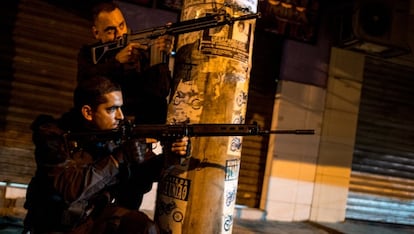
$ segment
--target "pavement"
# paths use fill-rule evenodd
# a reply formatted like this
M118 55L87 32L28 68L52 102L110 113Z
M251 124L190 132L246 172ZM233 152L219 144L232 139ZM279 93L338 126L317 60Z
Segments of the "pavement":
M372 222L366 222L349 220L339 223L317 223L305 221L306 222L287 222L273 221L251 220L238 218L234 220L233 231L234 234L414 234L414 226L410 226L387 224ZM20 218L4 216L5 217L0 217L0 234L20 234L22 231L22 219Z
M318 223L306 221L304 222L290 222L268 221L246 220L240 219L236 219L233 228L233 233L236 234L306 234L414 234L414 226L396 225L371 222L355 221L349 220L339 223Z

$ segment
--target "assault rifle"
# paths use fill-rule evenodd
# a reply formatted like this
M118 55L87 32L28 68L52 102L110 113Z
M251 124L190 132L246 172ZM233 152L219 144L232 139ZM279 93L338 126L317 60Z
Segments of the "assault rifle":
M248 14L238 17L232 17L225 13L218 13L203 17L179 22L168 25L162 26L146 29L129 34L125 34L119 39L113 42L105 43L100 43L95 46L91 48L93 62L96 64L110 51L111 51L123 48L131 42L138 42L144 45L149 44L150 40L154 39L163 35L170 35L174 36L180 34L202 30L216 27L229 24L233 24L235 21L246 20L252 19L260 17L260 13L256 13Z
M251 124L189 124L185 123L168 125L166 124L134 125L134 124L126 123L119 128L115 130L102 131L78 133L68 133L64 136L67 143L74 142L103 142L111 140L118 142L128 139L137 138L153 138L159 140L171 138L180 138L185 136L192 137L227 136L263 136L271 134L289 134L310 135L314 134L314 130L310 129L284 130L261 130L257 123Z

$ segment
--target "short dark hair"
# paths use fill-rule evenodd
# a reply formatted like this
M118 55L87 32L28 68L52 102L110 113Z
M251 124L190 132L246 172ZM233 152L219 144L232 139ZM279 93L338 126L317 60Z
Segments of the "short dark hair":
M90 107L94 109L99 105L107 101L104 95L116 91L122 91L119 84L114 82L110 79L106 77L102 76L96 76L91 78L80 81L75 89L73 99L74 104L74 108L80 110L82 106L87 105L92 106Z
M92 17L91 19L94 24L98 16L101 12L111 12L116 9L120 9L119 5L114 2L110 1L106 2L102 2L97 4L92 7Z

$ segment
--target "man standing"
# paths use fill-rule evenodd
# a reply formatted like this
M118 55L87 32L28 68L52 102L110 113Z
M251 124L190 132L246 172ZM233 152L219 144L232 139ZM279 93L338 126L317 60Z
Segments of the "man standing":
M120 50L109 51L106 55L95 64L92 57L91 47L118 40L129 32L125 19L118 5L112 2L104 2L95 6L92 11L92 19L93 23L92 30L93 36L98 40L98 44L82 46L78 56L78 81L84 80L95 75L104 75L121 84L125 97L125 114L135 118L135 123L165 123L167 111L167 97L170 93L170 89L171 75L167 64L163 61L158 61L158 64L150 64L150 56L155 56L149 54L149 45L142 45L138 43L130 43ZM169 36L163 36L156 39L151 42L151 51L158 54L163 52L167 54L171 52L172 47L173 37Z
M80 81L74 93L74 107L57 120L50 116L41 115L32 123L33 139L35 147L36 172L30 183L27 191L25 207L28 211L24 222L26 233L159 233L158 228L145 214L130 206L129 196L136 195L135 191L139 191L143 194L153 182L157 180L163 166L164 157L154 155L145 148L150 139L137 139L123 140L119 139L93 140L86 138L73 139L69 136L77 136L85 134L118 129L124 120L124 116L121 109L123 105L123 96L120 86L107 78L99 76ZM185 137L172 143L170 151L178 155L186 155L188 139ZM148 168L145 175L140 169Z

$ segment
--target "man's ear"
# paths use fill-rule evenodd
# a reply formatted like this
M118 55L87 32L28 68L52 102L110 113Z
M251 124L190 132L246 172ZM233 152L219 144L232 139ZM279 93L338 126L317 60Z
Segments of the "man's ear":
M93 35L95 39L99 40L99 32L97 28L95 27L97 26L92 26L91 30Z
M89 121L92 121L93 118L92 113L92 108L88 105L84 105L81 110L81 112L84 118Z

